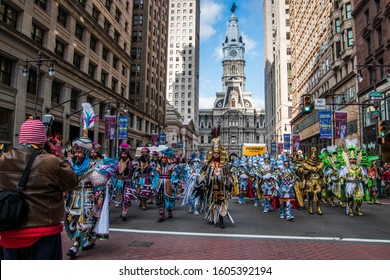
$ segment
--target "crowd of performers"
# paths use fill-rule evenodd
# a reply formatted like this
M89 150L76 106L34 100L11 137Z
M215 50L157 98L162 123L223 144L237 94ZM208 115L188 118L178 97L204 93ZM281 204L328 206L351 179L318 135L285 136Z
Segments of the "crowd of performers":
M346 214L350 216L363 216L362 202L380 204L377 199L378 175L375 164L377 157L370 155L370 147L357 148L356 141L347 140L344 148L330 146L319 152L313 147L310 155L304 156L300 150L292 155L285 154L275 159L269 154L247 157L229 157L219 138L214 138L210 150L205 153L193 153L187 158L176 155L171 148L158 152L151 152L149 148L143 148L139 157L135 158L131 156L129 143L122 143L116 160L102 156L100 145L85 137L74 140L71 149L68 153L68 158L79 178L79 188L65 196L65 228L68 235L75 242L66 254L74 259L79 250L87 250L93 248L97 239L107 239L109 234L109 207L121 207L121 221L126 221L134 204L142 210L146 210L153 204L157 205L156 221L161 223L167 219L171 219L179 197L181 206L187 206L189 212L198 215L202 214L209 223L225 228L224 220L234 223L229 207L230 199L237 196L239 204L252 203L266 213L279 210L280 218L290 221L294 220L293 209L307 209L310 214L323 215L321 203L328 203L332 206L346 208Z

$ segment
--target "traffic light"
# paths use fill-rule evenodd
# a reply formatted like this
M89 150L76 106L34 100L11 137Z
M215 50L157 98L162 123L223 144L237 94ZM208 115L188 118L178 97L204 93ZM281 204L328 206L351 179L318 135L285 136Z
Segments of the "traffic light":
M386 127L386 121L380 121L379 126L379 136L381 137L385 137L387 132Z
M304 96L303 97L303 102L302 113L306 114L311 113L312 107L311 108L312 102L311 96L307 95L306 95Z

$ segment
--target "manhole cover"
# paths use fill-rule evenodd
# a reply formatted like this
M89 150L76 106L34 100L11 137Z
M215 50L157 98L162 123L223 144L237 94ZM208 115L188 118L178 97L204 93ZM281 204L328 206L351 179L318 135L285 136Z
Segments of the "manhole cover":
M137 241L133 241L133 242L129 244L129 246L134 247L149 247L153 245L153 242Z

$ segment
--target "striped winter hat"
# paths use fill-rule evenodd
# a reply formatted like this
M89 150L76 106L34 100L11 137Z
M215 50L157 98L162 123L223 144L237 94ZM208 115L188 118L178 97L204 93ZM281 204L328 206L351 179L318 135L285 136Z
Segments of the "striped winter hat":
M39 120L34 120L28 119L21 125L20 130L19 139L19 143L29 144L44 145L47 139L45 125Z
M93 145L92 141L88 138L85 137L81 137L76 139L72 142L73 151L81 151L89 155L91 153L93 149Z

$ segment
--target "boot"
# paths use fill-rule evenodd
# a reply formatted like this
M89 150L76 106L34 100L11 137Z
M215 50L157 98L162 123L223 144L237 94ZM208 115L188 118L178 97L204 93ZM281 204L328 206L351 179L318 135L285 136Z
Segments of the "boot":
M163 222L165 218L165 210L161 208L159 210L159 217L158 222Z
M317 203L317 213L318 215L322 215L323 214L321 210L321 203L319 200Z
M254 207L258 207L258 198L257 197L255 198Z
M269 207L268 202L266 199L263 199L263 213L267 213L269 211Z
M332 196L329 198L329 202L331 206L331 207L335 207L334 200L334 196Z
M373 196L373 203L379 205L381 205L381 203L377 200L377 196Z
M313 201L311 200L309 200L309 214L314 214L313 211Z
M244 195L242 192L239 196L239 200L238 203L240 204L244 204L245 203L244 199Z
M353 217L354 215L353 210L354 204L353 200L349 200L351 201L348 201L349 213L348 213L350 217Z
M168 210L168 218L173 218L172 210L170 207Z
M146 210L147 208L146 209L146 204L147 202L145 198L144 197L141 201L142 206L142 210Z
M219 227L221 228L225 228L224 221L223 220L223 216L220 215L219 218Z
M194 209L194 215L198 216L199 214L199 209L200 208L196 207Z
M358 216L362 216L363 214L361 208L362 202L357 202L357 204L356 211Z
M339 204L339 205L341 208L345 208L346 207L342 201L340 199Z
M283 219L285 218L285 207L286 206L282 205L280 207L280 218Z
M291 204L287 206L286 211L286 219L287 221L291 221L295 218L294 217L292 214L292 204Z

